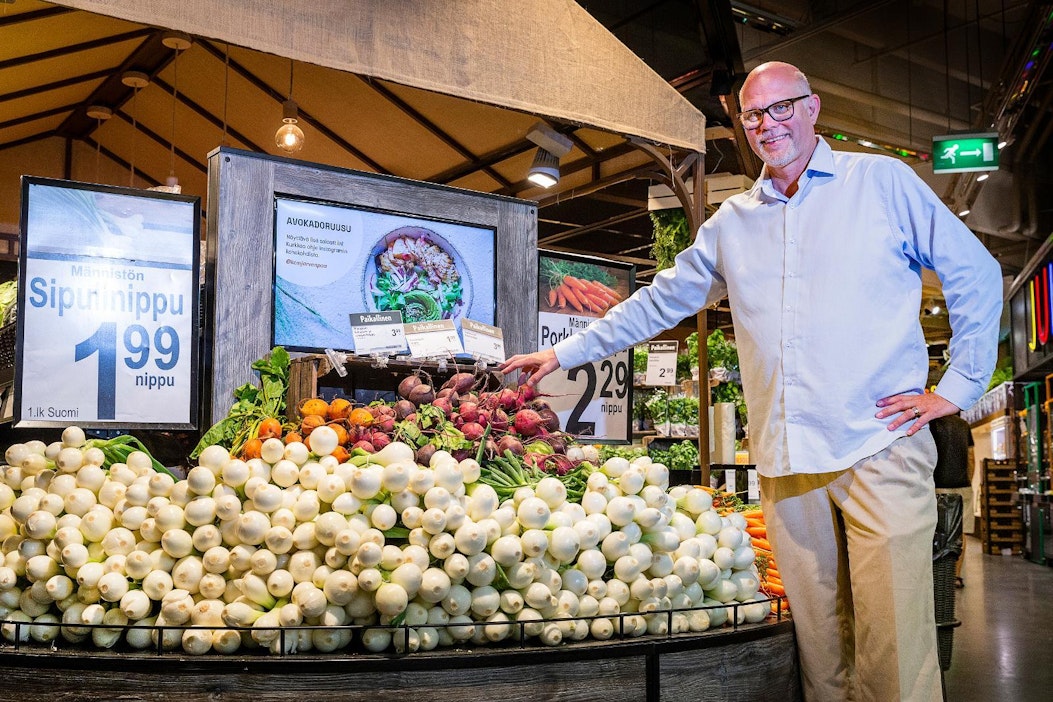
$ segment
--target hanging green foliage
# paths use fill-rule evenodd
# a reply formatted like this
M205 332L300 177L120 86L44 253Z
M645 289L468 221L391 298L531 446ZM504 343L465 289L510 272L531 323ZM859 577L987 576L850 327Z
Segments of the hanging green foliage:
M691 244L692 237L687 225L687 218L683 208L673 208L654 211L650 212L654 233L654 242L652 248L652 255L656 262L659 271L672 267L675 256Z

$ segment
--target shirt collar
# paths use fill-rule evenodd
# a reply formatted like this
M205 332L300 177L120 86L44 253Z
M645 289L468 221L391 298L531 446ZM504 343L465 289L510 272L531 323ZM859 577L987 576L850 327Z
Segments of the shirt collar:
M811 156L809 163L801 176L801 180L808 180L815 176L835 176L835 168L832 149L826 140L817 135L817 144ZM772 187L768 172L768 166L764 165L754 187L754 194L762 194L767 197L783 201L788 199ZM802 181L800 185L805 185Z

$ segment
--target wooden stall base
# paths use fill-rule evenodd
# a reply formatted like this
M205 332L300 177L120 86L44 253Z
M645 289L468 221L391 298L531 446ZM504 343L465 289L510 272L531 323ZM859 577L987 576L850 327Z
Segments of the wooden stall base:
M555 648L457 649L407 655L326 655L193 657L171 654L44 651L27 647L15 652L9 644L0 648L0 697L8 702L98 702L109 699L124 702L266 702L294 699L303 702L376 702L424 699L434 702L535 702L539 700L622 702L679 702L685 700L735 700L797 702L802 699L792 621L746 626L733 630L671 637L571 644Z

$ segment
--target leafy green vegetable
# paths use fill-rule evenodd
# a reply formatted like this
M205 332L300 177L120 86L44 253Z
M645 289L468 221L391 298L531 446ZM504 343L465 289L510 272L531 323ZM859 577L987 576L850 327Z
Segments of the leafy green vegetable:
M556 288L563 282L563 278L568 275L579 279L595 281L608 286L615 286L618 280L606 269L597 265L581 261L572 261L546 257L542 256L539 266L539 276L548 283L549 288Z
M654 242L652 248L652 256L656 259L658 271L672 267L676 256L692 243L692 233L688 230L686 214L682 208L667 209L652 211L650 217L652 221L654 234Z
M666 450L659 449L652 443L648 451L649 455L654 462L661 463L671 470L692 470L700 468L699 454L696 442L685 440L673 444Z
M109 469L114 463L127 463L129 457L134 451L139 451L145 454L150 458L153 468L157 472L166 474L178 480L176 475L150 454L149 450L145 446L138 438L130 435L122 435L109 439L91 439L86 442L83 448L98 448L103 452L104 460L102 468Z
M0 284L0 324L6 324L10 321L9 317L13 317L17 304L17 280L12 280Z
M233 393L236 401L227 416L216 423L206 432L190 454L190 458L197 458L204 449L211 445L221 445L236 454L246 442L256 436L260 422L266 418L279 416L285 411L291 360L287 351L279 346L273 348L267 356L254 362L251 367L260 374L260 387L247 383L235 389Z

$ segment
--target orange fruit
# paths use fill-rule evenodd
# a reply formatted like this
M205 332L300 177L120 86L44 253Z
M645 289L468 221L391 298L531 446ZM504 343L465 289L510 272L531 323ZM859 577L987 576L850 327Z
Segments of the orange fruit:
M300 432L302 436L307 437L316 428L326 423L324 416L314 414L310 414L303 417L300 426Z
M329 422L327 426L331 428L336 432L338 445L343 445L348 443L349 435L347 428L344 426L343 422L337 421L333 422Z
M261 440L272 438L281 438L283 429L280 421L275 418L267 418L261 421L258 430L258 435Z
M319 415L323 417L327 415L329 409L329 405L325 400L318 398L310 398L302 400L298 408L302 417L306 417L310 415Z
M352 409L352 405L350 401L345 398L338 397L333 399L329 404L326 417L330 420L338 420L347 418Z
M241 457L246 460L256 458L260 458L261 454L262 442L259 438L249 439L242 447L241 452Z
M370 426L373 422L373 416L371 412L364 408L356 408L350 412L348 419L353 426Z

